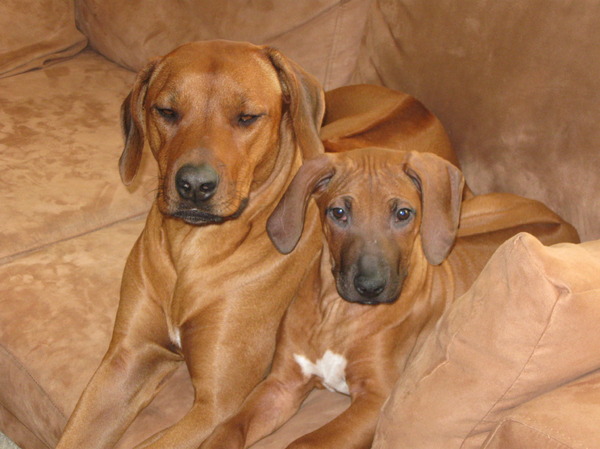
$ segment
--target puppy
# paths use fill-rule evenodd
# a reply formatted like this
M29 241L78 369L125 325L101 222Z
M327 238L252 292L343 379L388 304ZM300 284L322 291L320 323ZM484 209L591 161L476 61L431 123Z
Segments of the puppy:
M310 198L314 197L320 211L324 240L320 260L314 265L301 293L290 306L279 329L276 353L271 373L248 397L240 411L217 428L200 449L244 449L288 421L314 386L351 395L352 402L349 408L331 422L293 442L287 449L314 448L367 449L371 445L380 408L412 353L416 352L437 321L454 299L468 288L493 252L509 234L524 230L539 230L546 243L577 238L573 229L537 202L523 201L522 206L538 214L534 221L529 214L515 214L512 219L502 212L493 220L489 207L495 203L504 204L508 198L494 194L469 206L468 225L463 238L457 240L464 181L462 174L454 165L433 154L370 148L328 155L305 162L268 222L268 229L274 244L284 253L292 252L302 232L303 215ZM552 222L563 230L547 233L544 226ZM487 215L487 231L481 215Z

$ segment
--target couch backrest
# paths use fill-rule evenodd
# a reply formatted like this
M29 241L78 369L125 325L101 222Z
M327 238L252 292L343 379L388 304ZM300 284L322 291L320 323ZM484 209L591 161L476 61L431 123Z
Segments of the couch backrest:
M522 0L502 1L458 0L376 0L370 10L366 31L353 80L380 84L408 92L423 101L441 120L447 128L461 160L468 183L478 193L501 191L516 193L543 201L575 226L585 241L600 237L600 3L595 0Z
M316 76L327 89L347 83L354 67L370 0L305 0L281 3L270 0L231 0L227 1L201 0L181 2L158 0L76 0L77 25L89 39L92 46L106 57L130 69L139 70L150 59L168 52L175 47L189 41L209 39L223 39L247 41L275 46Z

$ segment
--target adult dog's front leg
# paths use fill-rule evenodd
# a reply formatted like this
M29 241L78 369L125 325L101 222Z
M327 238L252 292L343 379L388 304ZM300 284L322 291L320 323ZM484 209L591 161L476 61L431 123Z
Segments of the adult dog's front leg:
M121 292L121 298L110 346L99 367L86 388L75 409L58 444L57 449L97 449L112 448L143 407L147 405L156 394L162 382L182 361L182 356L168 349L170 341L165 315L156 298L172 295L175 275L164 262L167 258L160 258L161 249L148 245L147 233L144 233L133 249L126 266ZM151 285L155 276L150 275L158 270L162 273L159 284ZM148 258L148 252L152 252L154 257Z
M250 446L260 439L270 434L284 423L295 413L310 390L312 386L304 380L301 374L291 370L287 367L289 371L279 373L273 372L253 390L246 400L238 413L217 427L217 428L199 449L243 449Z
M151 449L167 448L172 449L197 449L218 424L237 411L245 399L264 376L273 355L275 330L258 321L250 325L244 308L227 309L225 301L216 301L217 306L196 316L197 321L188 322L181 326L181 335L184 357L190 373L195 392L194 404L183 419L164 431L141 444L138 448Z
M179 365L180 359L163 348L147 346L143 349L129 348L124 344L110 349L82 395L56 449L105 449L112 448L143 407L147 405L156 394L162 381Z

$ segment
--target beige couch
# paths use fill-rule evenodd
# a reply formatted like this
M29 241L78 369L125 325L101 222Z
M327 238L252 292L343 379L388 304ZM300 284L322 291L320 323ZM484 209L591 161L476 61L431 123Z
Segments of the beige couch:
M404 374L383 411L374 448L600 448L600 243L600 153L600 6L596 1L538 0L487 2L468 0L306 0L297 2L247 1L76 0L8 0L0 3L0 382L0 429L25 449L53 448L79 395L106 349L117 303L121 270L154 195L153 161L145 160L140 179L130 190L121 185L116 167L121 148L118 112L135 73L146 60L190 39L223 38L273 44L315 74L327 89L358 81L381 84L414 94L442 119L458 152L468 182L475 192L508 191L541 200L575 225L585 243L546 248L526 234L510 240L497 253L470 291L458 300ZM118 447L126 448L178 419L190 403L191 388L185 370L178 372L123 438ZM289 424L255 446L276 449L343 410L348 398L320 391L310 396L300 413Z

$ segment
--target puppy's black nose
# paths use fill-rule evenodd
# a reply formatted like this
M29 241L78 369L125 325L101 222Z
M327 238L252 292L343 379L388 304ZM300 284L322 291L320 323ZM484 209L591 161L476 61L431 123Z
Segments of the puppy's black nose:
M355 288L360 295L367 298L373 298L377 296L382 293L385 287L386 283L385 279L383 277L375 275L367 276L359 275L354 278L354 284Z
M191 164L186 164L179 169L176 175L175 180L176 188L178 193L182 199L196 203L207 201L216 193L219 182L219 177L217 172L208 164L195 165Z
M373 255L362 255L358 261L356 274L353 281L356 291L365 298L374 298L381 294L386 287L387 279L385 265L382 261L381 258Z

